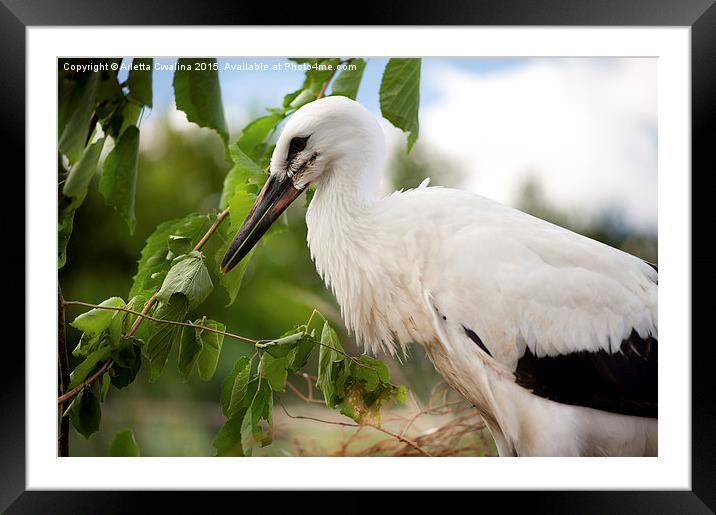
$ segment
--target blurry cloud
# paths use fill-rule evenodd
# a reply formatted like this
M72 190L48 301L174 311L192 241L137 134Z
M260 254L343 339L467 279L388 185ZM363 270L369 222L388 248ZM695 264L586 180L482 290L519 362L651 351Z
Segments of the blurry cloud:
M465 188L507 204L514 204L523 184L530 176L540 184L548 201L575 214L590 217L611 208L623 214L624 223L636 228L654 230L657 223L657 147L656 60L648 58L589 58L583 59L527 59L523 65L484 73L475 73L446 63L433 66L423 75L437 95L421 106L421 141L458 160L466 173ZM394 131L385 130L390 145L402 139Z

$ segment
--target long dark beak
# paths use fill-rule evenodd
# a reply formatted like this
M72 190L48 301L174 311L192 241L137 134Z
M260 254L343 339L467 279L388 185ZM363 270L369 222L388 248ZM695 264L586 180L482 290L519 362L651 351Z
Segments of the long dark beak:
M234 267L247 255L273 223L281 214L303 191L295 188L291 180L287 176L280 181L275 174L268 178L232 242L223 259L220 268L221 272L227 273Z

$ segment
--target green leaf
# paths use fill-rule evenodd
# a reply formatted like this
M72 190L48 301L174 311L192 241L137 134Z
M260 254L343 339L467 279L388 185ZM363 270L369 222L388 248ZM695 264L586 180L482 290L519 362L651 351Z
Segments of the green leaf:
M269 355L274 359L286 358L286 368L289 373L293 373L299 370L305 365L317 343L314 337L308 334L303 329L298 332L288 335L273 341L256 344L256 348L265 351L263 355Z
M118 311L95 308L80 315L71 322L70 325L86 333L93 334L100 333L108 329L114 316ZM123 307L125 304L123 299L119 297L112 297L100 303L99 306L108 307Z
M245 397L247 393L247 388L249 381L251 369L251 360L245 356L241 356L236 362L232 370L222 382L221 397L220 396L222 412L226 418L231 417L238 408Z
M247 184L242 184L237 186L234 196L230 203L228 220L217 231L222 241L215 255L215 268L219 268L225 254L228 250L231 241L247 214L255 198L255 194L251 192L251 186ZM247 267L258 245L257 244L249 253L229 274L219 274L219 283L227 293L228 299L227 307L233 304L237 296Z
M242 151L238 145L231 145L229 149L232 160L234 164L225 177L222 193L219 205L221 209L227 208L239 188L244 187L246 183L250 183L262 186L267 177L263 170Z
M144 107L128 101L122 109L120 115L115 117L118 121L113 120L114 125L119 125L119 128L117 129L115 139L125 131L128 127L136 126L143 108ZM117 123L121 120L121 124Z
M242 408L232 415L220 429L215 436L212 442L212 444L216 450L216 456L244 456L243 447L241 443L241 431L244 419L248 408Z
M129 92L128 97L148 107L152 107L152 70L153 58L134 58L132 62L132 68L129 73L127 80L127 85Z
M116 145L106 158L99 188L107 204L114 207L128 224L131 233L133 233L136 222L135 209L135 202L137 178L137 171L139 140L139 130L134 126L129 126L121 135Z
M334 370L337 372L340 367L335 367L335 364L343 361L344 357L343 350L338 339L337 335L327 322L325 322L323 328L320 341L321 344L319 354L319 374L316 386L322 390L327 406L331 408L335 406L337 401L336 394L336 389L334 381L335 377Z
M100 362L104 362L110 355L111 349L107 347L103 347L91 353L84 361L77 365L70 375L70 383L68 386L68 391L80 385L90 374L97 366Z
M297 347L298 344L303 337L303 332L299 332L268 342L259 343L255 345L257 349L260 349L265 351L273 357L278 358L284 357Z
M409 152L417 139L419 132L419 120L418 115L420 99L420 81L421 59L394 58L389 60L384 70L379 91L381 114L395 126L405 132L409 133L407 146Z
M272 114L257 118L252 121L243 129L242 133L237 142L237 145L241 151L247 155L252 155L256 147L262 143L274 128L283 118L283 114Z
M290 108L292 103L304 90L302 87L298 89L285 95L282 104L284 113Z
M361 355L357 360L359 365L353 365L353 376L358 380L363 381L367 392L371 392L375 390L380 383L390 385L390 379L389 372L385 363L375 358L365 355Z
M198 240L208 219L207 215L199 214L190 214L183 218L168 221L159 225L151 236L147 239L139 260L137 272L133 279L133 284L128 297L134 297L141 294L148 298L162 285L162 280L154 280L151 276L166 274L171 266L171 260L166 260L169 252L169 240L173 237L189 237L194 244Z
M58 268L62 268L66 261L66 247L72 234L75 211L82 205L90 182L97 169L98 162L105 139L103 138L86 147L80 159L71 169L63 188L63 196L59 199L58 210Z
M311 335L304 333L296 348L296 353L290 363L288 369L289 373L294 373L301 369L307 362L318 343L316 339Z
M71 423L76 430L86 438L89 438L94 432L98 431L101 419L101 408L100 401L91 390L85 388L74 400L68 410Z
M67 198L60 199L58 207L58 250L57 265L58 269L62 268L66 263L66 248L73 230L73 223L75 211L79 204L76 200Z
M84 333L83 332L78 343L74 350L72 351L72 355L76 357L85 357L105 346L110 347L112 343L108 341L104 332L94 334Z
M123 348L121 358L122 364L115 361L109 371L111 383L118 389L122 389L132 383L135 379L142 365L141 350L143 343L140 339L132 338L133 344L131 348ZM132 357L128 356L130 351L135 355ZM121 366L123 364L129 366Z
M124 430L114 434L110 444L108 453L110 457L140 457L140 451L139 446L131 430Z
M214 288L208 271L204 263L204 255L197 251L192 251L178 260L168 272L157 295L158 301L168 302L170 297L177 293L182 293L188 300L190 310L195 308L204 301Z
M90 182L97 170L98 161L105 142L105 138L101 138L85 148L80 159L71 169L63 188L63 195L77 199L80 203L84 200Z
M310 102L316 99L317 94L320 90L313 92L310 87L301 90L299 94L292 100L289 107L293 109L297 109Z
M273 422L272 418L273 406L273 393L269 384L267 381L259 381L258 388L251 404L247 417L250 413L252 435L255 442L259 444L263 447L270 444L273 439Z
M104 118L108 112L112 112L117 106L125 102L124 94L118 80L118 69L114 70L110 69L113 64L120 65L123 59L121 58L98 59L100 64L104 65L105 69L99 73L100 80L97 88L96 105L96 113L100 119Z
M215 130L226 144L228 143L229 135L223 108L216 59L212 58L196 59L179 58L177 69L174 74L173 83L177 109L186 113L188 120L200 126ZM200 64L196 68L195 64Z
M277 391L284 392L288 373L287 368L293 357L291 353L283 357L277 358L266 352L261 356L261 362L260 373L268 382L272 390ZM295 354L295 347L293 352Z
M347 63L347 68L341 71L333 83L331 89L331 94L336 95L345 96L355 100L361 81L366 64L364 59L356 58ZM351 69L352 65L355 65L355 69Z
M122 338L121 344L111 353L114 363L118 366L126 368L136 368L138 365L138 361L141 361L141 352L139 348L142 341L134 337Z
M109 372L103 374L101 379L100 396L100 402L104 402L108 393L111 382L111 378Z
M336 58L314 58L308 60L311 67L305 74L304 88L309 89L313 94L315 98L323 87L324 83L330 78L340 63L340 59Z
M217 434L213 442L219 456L228 455L244 456L251 454L251 447L253 442L252 419L250 408L256 399L259 387L259 379L255 378L251 380L244 386L244 377L248 377L251 367L250 362L242 359L238 360L231 374L227 377L222 386L222 409L225 415L229 417L227 421ZM230 399L227 403L228 391L231 383L231 392ZM229 378L235 374L233 383Z
M175 257L187 254L192 251L192 239L188 237L184 236L174 235L169 235L168 245L169 251L166 258L168 260L173 260Z
M252 456L254 442L253 429L252 417L250 408L246 408L246 412L242 421L240 432L240 440L243 456Z
M210 328L214 330L225 331L225 325L221 323L211 320L202 320L196 322L197 327L196 332L196 340L200 344L201 349L198 355L197 366L199 376L202 380L207 381L211 379L215 373L224 338L224 335L202 329L202 327Z
M200 343L197 340L196 331L185 327L182 332L178 360L178 368L184 379L188 379L195 364L202 348Z
M389 368L381 361L365 354L350 362L349 366L342 370L336 381L336 390L341 393L336 398L336 403L341 413L361 424L368 415L380 424L380 409L383 402L394 398L404 403L406 392L405 387L397 387L390 382Z
M90 121L94 112L100 72L93 72L76 85L75 102L67 109L73 109L68 115L66 125L60 128L59 134L61 134L58 145L59 151L66 156L71 164L77 162L83 154L90 129Z
M172 324L152 322L150 330L151 334L144 348L145 355L149 361L150 367L150 382L155 381L161 374L172 346L181 336L182 327ZM188 308L188 299L183 293L175 293L165 302L161 302L153 317L163 320L184 321Z

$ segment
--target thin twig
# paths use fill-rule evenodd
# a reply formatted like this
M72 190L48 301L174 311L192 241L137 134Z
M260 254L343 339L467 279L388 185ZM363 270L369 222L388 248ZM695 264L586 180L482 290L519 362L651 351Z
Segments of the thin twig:
M199 251L206 243L211 236L212 236L219 226L229 213L229 208L227 208L218 214L217 218L197 244L194 248L195 251Z
M327 88L338 70L338 66L336 66L332 71L328 78L327 79L324 83L316 98L316 99L320 99L324 96L327 89ZM343 60L339 64L343 64Z
M137 316L137 318L133 324L127 336L133 336L137 331L139 326L148 313L156 302L157 300L157 292L150 297L150 298L145 304L141 312Z
M110 306L104 306L78 301L65 301L65 305L75 305L93 308L124 312L129 313L147 319L156 323L160 323L185 327L195 328L199 328L205 331L214 333L248 342L254 344L268 342L273 340L256 340L229 332L219 330L206 326L200 326L195 324L164 319L159 319L155 317L133 310L127 308ZM133 336L132 330L126 336Z
M304 372L302 375L303 376L305 380L307 385L308 397L309 399L313 399L313 384L312 377L308 374Z
M312 398L305 395L296 387L287 380L286 384L289 389L300 399L305 402L310 403L320 404L324 404L324 401L317 399Z
M285 413L289 418L311 420L319 422L347 427L370 427L390 436L412 447L425 456L432 457L430 453L421 447L416 443L398 434L374 424L366 423L360 424L353 424L335 421L331 421L308 416L290 414L279 397L279 401Z
M113 362L112 358L110 358L104 362L102 366L97 372L74 388L58 398L58 404L62 404L65 402L70 400L84 389L92 384L102 376L109 368Z

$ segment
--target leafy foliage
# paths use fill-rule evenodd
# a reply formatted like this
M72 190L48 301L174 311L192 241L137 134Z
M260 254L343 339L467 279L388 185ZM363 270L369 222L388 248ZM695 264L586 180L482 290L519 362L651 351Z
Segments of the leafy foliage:
M87 438L100 428L101 408L113 384L119 390L135 381L144 359L149 367L150 383L161 375L173 345L179 345L178 370L186 380L196 367L199 378L207 382L215 375L226 332L225 324L202 316L189 323L186 318L213 292L213 282L198 243L209 222L216 221L217 213L193 214L158 225L143 247L128 298L112 297L74 319L70 324L82 333L72 355L82 359L70 376L69 389L84 385L65 411L75 429ZM102 168L99 189L107 204L117 210L133 232L136 223L135 200L138 174L139 124L142 109L152 106L152 59L134 58L126 81L120 84L111 64L119 64L119 58L74 61L89 65L84 72L69 72L59 66L58 160L59 180L58 267L64 266L75 213L85 199L94 175ZM391 399L404 400L405 388L392 385L386 364L370 356L347 357L335 330L324 320L319 337L309 322L274 340L256 343L254 357L240 357L221 385L220 403L226 422L212 441L218 455L251 455L254 446L272 443L274 394L286 392L290 377L306 367L312 354L319 348L318 386L328 406L359 422L379 423L380 404ZM292 60L307 67L302 87L285 95L281 104L247 124L231 146L222 103L216 59L179 59L173 82L177 108L185 112L189 121L218 132L231 162L218 206L228 219L215 230L220 239L213 265L217 268L233 235L239 229L267 176L264 171L273 150L272 136L280 124L297 109L323 95L332 80L331 94L356 98L367 61L359 58L297 58ZM391 59L386 67L380 89L381 111L393 124L409 133L408 149L418 137L420 59ZM130 430L115 433L108 450L109 456L139 456L139 446ZM251 252L231 274L219 274L219 283L227 293L230 305L236 300ZM155 320L137 324L138 313L155 293L158 304L150 314ZM275 234L286 229L285 219L278 219L266 235ZM109 137L115 145L100 165L102 151Z
M142 107L152 105L151 59L134 59L138 69L132 69L125 88L118 83L117 72L121 58L104 59L74 59L58 61L58 135L58 161L61 175L67 174L59 204L58 243L58 268L64 267L66 259L66 247L72 232L75 212L83 202L90 182L98 166L99 158L107 137L102 137L93 142L98 126L117 143L105 162L103 178L100 182L100 189L107 203L115 208L127 222L131 232L135 225L134 203L137 175L138 121ZM69 172L65 172L62 156L66 158L70 168Z
M99 430L101 418L101 408L99 399L92 390L85 390L79 393L70 405L67 411L69 415L72 426L81 434L87 439L95 432Z
M405 397L405 387L399 387L392 384L387 366L381 361L366 355L360 356L356 359L347 359L334 330L325 322L321 336L321 347L319 361L319 375L317 385L323 392L326 404L330 408L338 408L341 413L360 423L368 416L379 423L379 412L381 404L393 396L404 403Z
M210 380L214 375L225 336L214 331L224 331L226 325L212 320L207 320L205 317L194 322L195 330L184 328L179 355L179 371L187 379L196 364L199 376L204 382ZM206 327L213 331L207 331Z
M188 120L200 126L215 130L226 144L229 138L229 133L224 113L218 76L218 68L216 59L212 58L199 59L195 58L180 58L174 77L173 84L177 109L184 111Z
M182 327L174 324L166 324L152 321L150 335L144 349L144 353L149 362L150 368L150 381L155 381L160 375L165 365L172 346L180 340ZM182 293L174 293L165 302L161 302L154 315L156 319L168 321L180 322L185 319L189 303L187 297Z
M134 126L130 126L122 134L114 149L110 152L105 161L103 173L100 182L100 191L104 197L107 204L112 206L118 211L128 224L131 233L133 233L136 222L135 207L135 202L137 178L137 169L139 145L139 130Z
M152 107L152 67L153 59L149 58L135 58L132 62L132 66L127 79L128 97L144 106Z
M94 109L100 77L99 73L89 73L76 78L75 84L65 86L74 88L73 94L66 105L66 124L62 123L62 116L60 120L60 137L58 145L59 151L66 156L71 164L78 161L83 152L88 135L88 129ZM70 80L65 77L65 81Z
M156 297L162 302L169 302L170 298L177 293L182 293L188 301L188 309L192 310L204 301L214 288L207 269L204 263L204 257L202 253L197 251L192 251L174 258L172 266L167 274Z
M382 115L395 126L409 133L407 146L409 152L417 139L419 132L419 125L418 114L420 98L419 94L421 59L394 58L389 60L386 66L380 86L380 105Z
M58 224L58 268L62 268L66 261L66 247L72 232L75 211L80 207L84 200L91 180L96 172L100 155L106 139L102 138L85 148L81 158L70 171L64 185L59 203Z
M386 365L379 360L364 355L357 358L346 357L335 330L325 321L319 341L313 329L309 331L308 324L299 327L276 340L255 344L257 353L252 360L242 356L222 383L221 398L222 412L228 420L213 439L217 455L250 455L254 444L264 446L271 443L273 432L271 411L274 393L286 392L286 385L289 375L297 372L305 366L315 348L319 346L319 378L316 385L323 392L326 404L330 408L337 408L345 415L360 423L369 418L378 423L381 403L390 399L405 400L405 387L392 385ZM252 364L257 354L259 358L258 367L253 371Z
M130 290L129 296L134 297L138 295L149 297L161 286L170 268L174 257L170 248L170 242L176 242L180 238L187 238L191 241L190 246L200 239L202 230L209 219L208 215L190 214L183 218L164 222L157 227L152 235L148 238L142 251L138 266L137 272L133 279L133 284Z
M357 58L348 61L349 66L354 64L355 68L348 66L340 72L333 83L331 90L331 94L345 96L352 99L356 98L366 64L364 59Z

